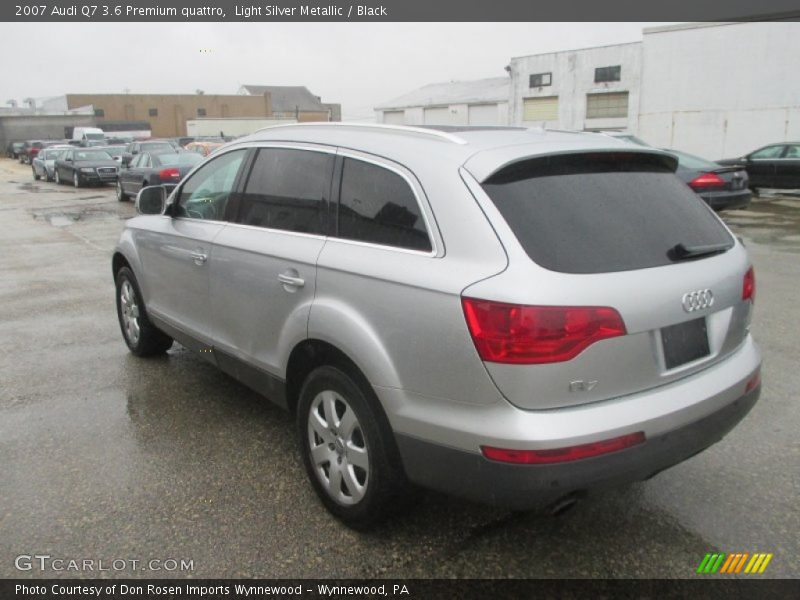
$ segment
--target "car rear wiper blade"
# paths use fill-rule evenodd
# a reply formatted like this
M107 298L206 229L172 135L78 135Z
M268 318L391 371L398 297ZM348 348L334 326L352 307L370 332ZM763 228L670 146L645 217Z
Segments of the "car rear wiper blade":
M669 258L674 261L678 261L692 259L724 252L733 246L729 243L706 245L688 246L682 243L678 243L668 251Z

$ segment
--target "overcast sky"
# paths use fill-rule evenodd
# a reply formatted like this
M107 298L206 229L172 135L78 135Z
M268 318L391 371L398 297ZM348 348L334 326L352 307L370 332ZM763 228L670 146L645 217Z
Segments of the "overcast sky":
M641 28L657 23L227 23L116 23L112 24L0 23L0 37L5 53L0 65L0 105L8 100L61 95L67 93L155 93L194 93L198 88L208 93L235 94L241 84L280 85L304 85L325 101L342 103L344 118L371 118L372 107L429 83L503 76L510 57L641 40Z

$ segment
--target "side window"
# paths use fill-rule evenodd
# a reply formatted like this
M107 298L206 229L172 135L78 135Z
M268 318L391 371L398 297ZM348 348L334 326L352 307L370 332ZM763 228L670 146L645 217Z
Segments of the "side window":
M148 168L151 167L151 162L150 155L147 153L142 153L141 152L140 157L141 155L140 166L144 168Z
M206 164L189 178L181 188L175 215L199 219L216 220L224 220L226 206L233 190L237 175L247 150L242 149L227 153Z
M344 158L338 214L338 234L341 238L424 251L430 251L432 246L417 199L406 180L392 171L360 160Z
M130 168L135 168L140 167L142 162L143 158L144 155L140 154L137 154L133 159L130 164Z
M305 233L324 233L325 216L334 160L334 155L307 150L266 148L260 150L255 160L242 198L237 222L249 225Z
M789 145L785 154L783 157L785 158L796 159L800 158L800 145Z
M783 152L784 146L782 145L772 145L753 152L750 156L751 159L768 159L779 158Z

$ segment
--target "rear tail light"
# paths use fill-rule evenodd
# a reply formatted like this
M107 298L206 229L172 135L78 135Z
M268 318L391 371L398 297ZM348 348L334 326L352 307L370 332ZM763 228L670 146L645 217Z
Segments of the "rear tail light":
M742 298L744 300L749 300L754 301L755 298L756 286L754 271L752 265L745 274L743 279Z
M538 364L568 361L597 341L627 334L625 326L618 312L612 308L602 307L566 307L514 305L462 297L462 305L469 330L481 359L488 362L515 364Z
M161 180L176 180L180 179L180 173L179 169L175 168L167 168L159 171L159 176Z
M645 436L642 431L614 438L581 445L553 449L535 450L523 450L505 449L486 446L481 446L481 451L486 458L494 461L517 464L543 464L572 461L606 454L622 450L645 442Z
M703 173L688 183L689 186L694 189L716 187L722 187L725 185L725 181L715 173Z

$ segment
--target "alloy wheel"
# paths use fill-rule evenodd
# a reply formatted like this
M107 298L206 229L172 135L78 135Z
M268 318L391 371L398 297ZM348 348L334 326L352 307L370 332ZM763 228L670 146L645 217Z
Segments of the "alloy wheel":
M308 441L314 472L325 491L337 503L347 506L356 504L365 496L369 482L370 463L367 445L362 428L355 412L343 396L333 390L325 390L316 395L312 402L307 421Z
M120 287L120 303L123 328L126 337L128 341L132 346L137 346L140 335L139 310L134 289L130 281L125 279Z

